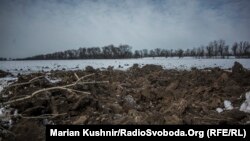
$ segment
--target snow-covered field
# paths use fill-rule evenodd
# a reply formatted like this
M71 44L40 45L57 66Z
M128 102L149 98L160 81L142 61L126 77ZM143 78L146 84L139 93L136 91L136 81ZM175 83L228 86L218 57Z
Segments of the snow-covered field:
M131 59L102 59L80 60L50 60L28 61L0 61L0 70L8 71L14 74L21 73L27 73L41 71L46 71L60 69L70 70L83 69L87 66L91 66L95 68L99 68L101 69L109 67L107 66L112 66L116 69L124 70L130 67L136 63L142 66L147 64L151 64L162 65L166 69L191 69L192 67L196 67L200 69L210 67L219 67L223 69L231 68L236 60L237 61L240 62L245 68L250 69L250 59L197 59L189 57L181 58L174 57L172 58L158 57L160 58L153 58Z

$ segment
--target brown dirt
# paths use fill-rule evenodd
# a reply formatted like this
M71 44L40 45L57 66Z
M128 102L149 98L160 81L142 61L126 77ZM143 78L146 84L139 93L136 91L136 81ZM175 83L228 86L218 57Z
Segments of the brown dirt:
M87 79L91 81L94 80L99 81L108 80L110 83L100 84L89 84L82 86L76 86L73 88L82 91L88 91L92 95L85 95L67 91L59 90L50 91L41 93L37 96L25 101L14 103L10 105L13 109L18 109L18 113L27 116L38 116L44 114L54 114L67 113L64 115L46 119L27 119L19 117L13 118L13 126L8 129L16 135L16 140L44 140L43 132L46 124L142 124L244 124L250 120L250 115L239 111L238 108L244 100L244 94L250 90L250 71L246 70L240 65L236 63L233 68L233 72L225 71L217 68L209 70L202 70L192 69L191 71L169 70L164 70L161 66L151 65L147 65L141 68L135 65L126 71L113 70L112 67L102 71L90 67L85 71L51 71L51 76L61 78L63 81L56 85L62 85L69 84L75 81L74 73L77 73L79 77L95 72L94 76ZM8 89L6 92L11 91L12 95L3 101L6 101L23 96L28 95L37 90L54 86L42 78L34 83L23 86ZM216 108L221 107L222 109L224 100L229 100L236 109L220 113L216 112ZM20 76L17 83L26 82L33 78L42 75L37 73L23 76Z

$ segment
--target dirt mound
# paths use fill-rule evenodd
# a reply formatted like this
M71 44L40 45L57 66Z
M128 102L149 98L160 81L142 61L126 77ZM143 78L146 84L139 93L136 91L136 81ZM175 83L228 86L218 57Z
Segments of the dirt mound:
M245 69L244 69L243 65L236 61L235 63L234 61L234 64L232 68L232 72L235 73L240 73L244 72Z
M5 76L11 75L11 73L3 71L4 70L0 70L0 78L7 77Z
M7 134L2 138L5 140L22 140L26 139L30 136L34 140L44 140L43 134L46 124L225 124L246 124L250 119L250 115L239 111L239 108L245 99L242 98L247 91L250 91L250 72L237 63L235 63L232 73L218 68L202 70L194 69L190 71L164 70L161 66L153 65L147 65L141 68L137 65L133 66L126 71L114 70L111 66L109 69L101 71L89 67L82 71L51 71L48 77L60 78L60 82L54 83L43 78L44 73L38 73L20 76L15 85L5 89L7 97L3 100L12 110L11 114L13 115L15 110L19 111L17 115L11 117L12 125L3 127L16 135ZM233 110L228 110L225 106L225 100L233 106ZM17 99L21 101L9 103L8 102ZM35 96L26 98L32 94ZM24 101L19 99L25 98ZM216 110L219 108L220 113Z
M91 66L87 66L85 69L86 72L90 72L91 73L95 72L95 69Z
M145 72L160 71L164 70L163 69L162 66L158 65L149 64L151 65L146 65L142 67L142 70Z

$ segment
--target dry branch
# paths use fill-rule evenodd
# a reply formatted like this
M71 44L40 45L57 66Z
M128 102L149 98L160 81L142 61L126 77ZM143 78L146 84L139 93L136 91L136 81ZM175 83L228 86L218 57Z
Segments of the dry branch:
M36 77L32 79L27 82L19 83L8 86L10 87L8 88L17 86L26 85L32 83L32 82L41 78L45 76L39 76L37 77Z
M68 113L64 113L60 114L45 114L37 116L29 116L31 117L27 116L24 116L20 114L18 116L22 117L20 118L33 119L39 119L50 118L54 118L58 116L66 115Z
M46 88L38 90L34 92L30 95L20 98L5 102L5 103L2 104L5 105L21 101L28 99L29 99L40 93L45 91L56 90L60 89L60 90L77 91L72 89L66 88L64 87L66 86L55 86L57 87ZM81 92L81 93L90 94L90 93L85 92Z
M75 83L76 84L82 80L86 78L94 75L94 73L91 74L87 75L86 75L78 79Z
M91 94L91 93L83 91L76 90L72 89L67 89L70 91L78 93L87 94L87 95Z
M78 81L79 79L79 78L77 74L75 72L74 75L75 76Z
M92 81L90 82L79 82L78 84L82 85L87 84L94 84L105 83L109 83L109 81Z
M30 95L20 98L8 101L3 103L3 105L5 105L13 103L18 102L29 99L35 96L40 93L45 91L56 90L63 90L72 91L85 94L91 94L88 92L80 91L68 88L67 87L75 86L75 85L79 84L83 85L86 84L90 84L105 83L109 83L109 81L100 81L84 82L79 82L85 78L89 77L94 75L94 73L92 74L86 75L80 78L76 81L74 83L62 86L56 86L54 87L41 89L34 92ZM37 77L33 79L26 83L30 83L36 79L38 79L38 77ZM76 74L75 76L77 76ZM40 77L42 77L41 75ZM20 86L20 83L19 84Z
M205 120L212 120L216 121L229 120L234 120L231 118L225 118L221 119L219 118L205 117L194 117L194 119Z

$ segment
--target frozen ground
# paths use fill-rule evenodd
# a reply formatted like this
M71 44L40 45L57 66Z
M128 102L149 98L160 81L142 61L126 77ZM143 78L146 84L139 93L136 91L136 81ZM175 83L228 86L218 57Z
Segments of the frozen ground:
M0 61L0 70L8 71L14 74L21 73L27 73L39 71L46 71L59 69L72 70L79 69L83 69L87 66L91 66L97 68L103 69L109 67L107 66L112 66L116 69L120 69L124 70L130 67L136 63L142 66L148 64L153 64L162 65L166 69L189 69L193 67L196 67L200 69L210 67L219 67L224 69L231 68L234 62L237 61L241 63L245 68L250 69L250 59L195 59L190 57L180 58L175 57L171 58L160 57L156 58L152 58L134 59L102 59L80 60L56 60L22 61Z

